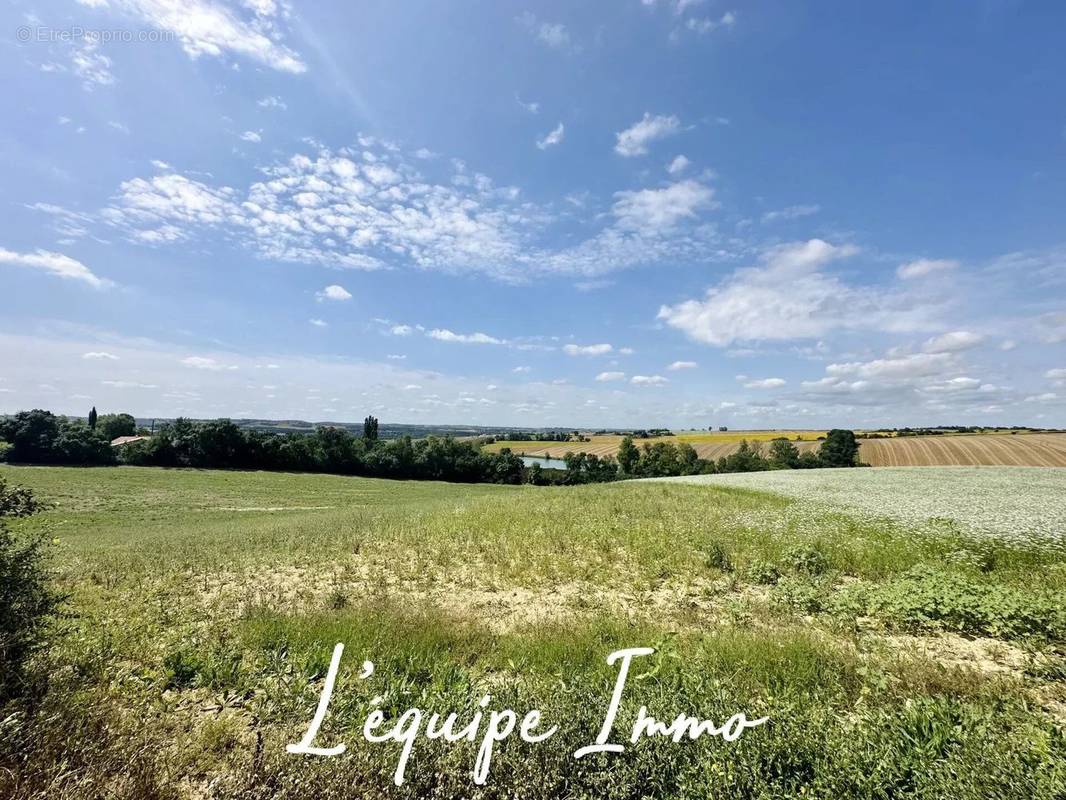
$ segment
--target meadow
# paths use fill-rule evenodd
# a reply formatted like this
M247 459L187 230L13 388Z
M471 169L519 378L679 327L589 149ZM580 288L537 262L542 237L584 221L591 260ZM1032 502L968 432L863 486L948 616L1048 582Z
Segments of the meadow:
M0 720L0 796L16 798L533 797L1061 797L1066 790L1066 562L1057 512L1063 480L1056 470L983 470L1001 496L1024 495L1007 517L976 526L970 503L937 499L943 471L923 470L897 491L849 503L846 489L734 485L723 475L704 485L645 481L570 487L463 485L279 473L117 468L3 467L0 476L33 489L51 508L14 526L23 532L44 531L53 543L53 566L69 612L45 658L51 686L38 708ZM499 747L486 785L473 785L476 744L418 741L401 787L392 784L400 745L366 743L360 727L374 699L391 720L410 706L471 716L486 692L494 707L537 708L561 730L539 746L509 739ZM771 720L736 741L644 739L619 754L571 757L596 735L615 675L603 660L612 649L651 646L657 653L635 667L617 719L626 731L642 705L663 719L684 711L721 722L737 711ZM349 751L333 759L291 755L284 746L299 740L312 716L335 642L348 648L321 741L346 741ZM900 493L924 499L920 512L899 515ZM357 677L364 658L377 665L372 681ZM823 474L817 471L773 473L777 480ZM873 470L843 470L856 481Z
M875 467L944 466L1015 466L1066 467L1066 433L1021 432L1015 435L1001 431L970 434L949 434L938 436L915 436L860 439L860 460ZM691 432L682 431L673 436L634 441L638 445L660 441L691 444L701 458L718 459L735 451L742 440L761 444L764 449L770 440L783 436L791 440L800 452L816 451L825 431L759 431ZM531 441L495 442L484 447L488 452L496 452L508 446L515 454L561 458L568 452L588 452L602 457L615 455L623 437L614 435L592 435L589 442L543 442Z

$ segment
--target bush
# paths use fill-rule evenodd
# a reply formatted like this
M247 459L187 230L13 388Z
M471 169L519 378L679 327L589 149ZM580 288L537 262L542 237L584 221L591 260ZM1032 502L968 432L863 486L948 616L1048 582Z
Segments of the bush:
M32 655L43 646L48 629L56 614L60 599L48 586L48 572L45 565L45 541L43 533L22 538L10 532L4 522L6 517L25 517L37 512L41 507L28 490L8 487L4 479L0 477L0 703L25 693L29 685L27 666Z

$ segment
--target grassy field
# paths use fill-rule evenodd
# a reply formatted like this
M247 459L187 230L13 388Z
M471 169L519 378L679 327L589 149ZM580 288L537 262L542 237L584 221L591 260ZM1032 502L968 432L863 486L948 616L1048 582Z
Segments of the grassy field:
M896 466L976 466L981 465L1066 467L1066 433L1025 433L989 432L977 434L897 437L860 440L860 459L875 467ZM825 432L813 431L749 432L680 432L675 436L635 441L639 445L656 441L689 442L703 458L716 459L735 451L741 439L764 443L782 435L791 439L800 451L816 450L820 444L816 439ZM497 452L504 447L510 447L514 453L560 458L568 452L588 452L601 456L616 455L622 436L592 436L590 443L514 442L498 442L485 446L488 451Z
M54 507L16 527L44 531L54 543L54 565L71 613L48 655L52 689L33 714L0 721L0 797L618 797L1061 797L1066 790L1066 568L1060 529L1018 538L1014 519L975 530L954 504L934 501L944 477L932 469L905 490L926 500L921 515L892 515L900 498L886 492L883 513L806 491L797 498L737 486L642 482L551 488L406 483L328 476L124 468L86 469L2 467L0 476L32 488ZM401 788L391 782L401 745L364 742L360 728L376 696L390 719L412 706L471 717L487 691L493 708L540 709L561 731L536 747L511 738L498 747L487 785L471 783L477 744L418 740ZM623 741L642 703L661 719L688 712L720 723L737 711L771 720L736 741L643 739L623 752L573 760L573 750L594 740L615 678L604 657L615 648L652 645L657 654L635 665L615 728ZM348 647L321 743L347 742L349 752L332 759L286 754L310 721L335 642ZM998 492L1023 492L1037 521L1062 497L1060 484L1035 482L1017 470L1001 472ZM372 680L357 677L364 658L377 664Z

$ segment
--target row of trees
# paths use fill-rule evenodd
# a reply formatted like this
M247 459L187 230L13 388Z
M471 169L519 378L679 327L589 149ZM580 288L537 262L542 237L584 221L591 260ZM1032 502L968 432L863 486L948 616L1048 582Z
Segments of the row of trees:
M124 414L100 416L93 427L80 420L59 417L47 411L35 410L0 419L0 459L25 463L102 465L120 463L147 466L308 471L403 479L506 483L588 483L633 478L857 465L858 445L852 430L831 430L816 452L801 452L786 438L773 439L764 455L761 445L742 441L735 451L715 461L701 458L690 444L658 441L638 447L631 436L623 439L617 457L601 457L581 451L565 455L565 471L545 470L536 465L528 469L508 448L494 454L481 451L480 443L444 437L378 439L378 420L369 415L364 422L362 438L338 427L321 427L312 433L277 434L241 427L228 420L197 422L181 418L163 425L150 437L115 448L109 444L114 437L134 433L134 418Z
M109 442L116 437L135 433L136 425L134 418L127 414L115 414L99 416L93 420L95 424L91 426L82 420L56 416L50 412L37 409L0 419L0 460L19 462L51 464L113 464L117 460Z
M566 469L563 475L553 480L548 471L534 467L530 469L529 482L546 483L580 484L622 479L792 469L854 467L858 465L859 444L851 430L833 429L822 441L817 452L809 451L801 453L796 446L785 437L771 440L768 452L764 454L761 445L742 440L735 451L716 460L702 459L690 444L666 442L647 443L638 448L631 437L624 437L616 457L601 457L586 453L568 453L564 458Z

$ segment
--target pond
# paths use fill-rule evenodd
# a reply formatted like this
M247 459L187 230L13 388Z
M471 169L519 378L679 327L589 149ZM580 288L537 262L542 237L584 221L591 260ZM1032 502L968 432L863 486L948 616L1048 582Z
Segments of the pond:
M520 456L524 466L530 467L534 464L540 464L541 467L547 469L555 469L566 470L566 462L562 459L537 456Z

